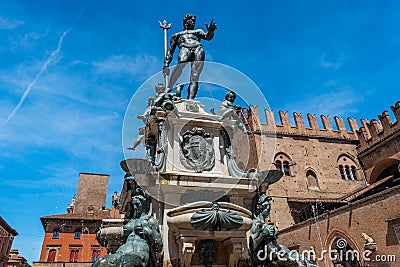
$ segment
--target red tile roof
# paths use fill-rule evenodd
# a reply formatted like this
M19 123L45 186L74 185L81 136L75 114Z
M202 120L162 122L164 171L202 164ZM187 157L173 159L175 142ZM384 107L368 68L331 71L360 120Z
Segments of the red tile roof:
M41 220L45 220L52 219L56 220L58 219L63 220L68 219L75 220L73 219L86 220L95 220L110 219L111 217L111 210L109 209L105 209L107 210L89 212L83 213L75 213L63 214L44 216L40 217Z

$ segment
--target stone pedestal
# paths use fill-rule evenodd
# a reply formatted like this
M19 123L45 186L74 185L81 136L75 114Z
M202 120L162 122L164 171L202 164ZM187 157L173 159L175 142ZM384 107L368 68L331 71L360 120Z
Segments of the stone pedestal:
M153 112L146 127L145 136L149 161L127 160L121 164L128 176L132 175L136 183L146 188L154 199L153 203L159 208L154 211L162 229L164 266L199 266L199 252L211 243L219 248L218 263L212 266L238 266L239 260L249 260L248 243L247 233L252 226L252 213L248 210L252 208L252 200L261 178L267 178L267 172L261 173L254 169L246 171L240 169L236 163L236 157L232 147L232 133L237 132L237 122L233 120L221 122L219 116L206 112L203 105L199 101L191 100L179 100L173 102L177 110L167 112L160 110ZM191 219L194 214L209 209L214 201L218 202L220 210L225 213L232 212L244 220L240 228L207 230L196 228L191 224Z

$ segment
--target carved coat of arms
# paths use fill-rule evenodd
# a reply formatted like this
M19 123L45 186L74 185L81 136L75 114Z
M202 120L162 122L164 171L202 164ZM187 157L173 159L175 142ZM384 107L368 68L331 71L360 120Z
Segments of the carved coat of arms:
M180 159L183 166L196 172L210 171L214 167L215 163L215 155L213 145L213 141L209 133L206 133L204 129L199 127L195 127L190 130L186 131L182 136L180 147Z

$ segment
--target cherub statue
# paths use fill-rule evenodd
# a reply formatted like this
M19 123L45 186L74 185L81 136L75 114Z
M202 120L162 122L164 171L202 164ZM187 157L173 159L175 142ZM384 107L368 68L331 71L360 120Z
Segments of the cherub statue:
M184 17L183 22L184 30L173 35L170 40L170 46L165 58L163 70L165 76L169 75L169 66L172 60L176 47L179 47L178 63L172 71L167 92L171 91L174 85L182 73L183 69L187 63L191 63L191 71L189 88L188 99L195 99L198 89L198 80L203 68L205 56L204 50L200 42L201 39L210 40L214 38L214 32L218 27L212 19L209 26L206 23L207 33L200 29L195 30L196 16L192 14L189 14Z
M221 121L227 120L231 120L236 121L237 126L246 134L250 135L252 132L246 129L245 125L243 125L241 118L236 114L242 110L243 109L239 106L233 104L236 98L236 93L233 91L229 91L225 96L224 100L221 104L218 113L220 122Z
M156 111L171 111L179 117L174 101L181 99L181 90L184 85L177 85L176 93L165 93L165 85L161 83L157 83L155 86L156 96L148 98L148 106L143 114L137 117L142 120L147 124L150 116L151 115L155 114Z
M157 96L151 109L150 115L153 115L158 111L172 112L178 118L182 116L178 113L178 110L175 105L174 101L176 101L180 99L180 95L178 96L174 93L162 93ZM179 93L180 91L179 87L182 85L177 86Z
M145 123L147 123L153 106L154 106L154 102L157 97L163 93L164 93L165 89L165 85L161 83L157 83L154 88L156 93L155 97L149 97L147 103L147 107L145 111L142 115L137 116L137 118L141 119Z
M144 144L145 127L140 127L139 130L139 134L135 140L132 146L127 148L127 149L131 150L135 150L138 145L143 144Z

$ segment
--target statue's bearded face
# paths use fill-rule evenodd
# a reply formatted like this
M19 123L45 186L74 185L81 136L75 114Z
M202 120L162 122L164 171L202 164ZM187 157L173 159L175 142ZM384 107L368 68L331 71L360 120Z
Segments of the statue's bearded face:
M196 22L196 18L194 17L189 17L185 19L184 25L185 29L189 30L193 30Z
M141 214L138 214L142 212L142 208L143 204L142 201L138 198L137 197L133 197L132 202L134 208L135 214L135 215L139 215Z

